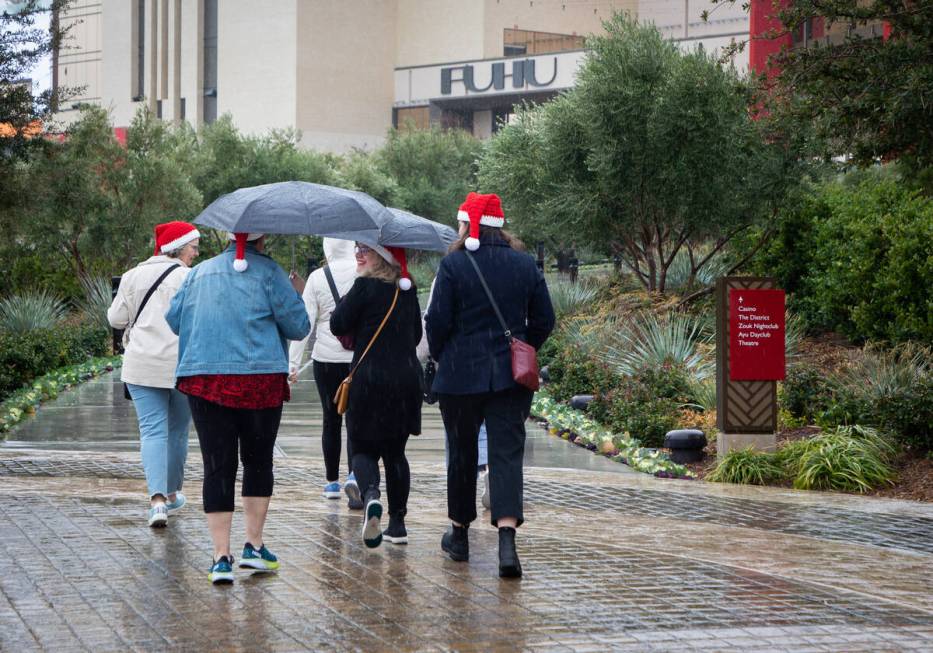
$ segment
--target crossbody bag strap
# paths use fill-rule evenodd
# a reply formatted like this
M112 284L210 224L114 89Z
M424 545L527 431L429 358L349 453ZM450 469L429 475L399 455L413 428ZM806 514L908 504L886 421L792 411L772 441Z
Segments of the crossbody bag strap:
M341 298L339 294L332 274L328 266L324 266L323 271L333 297L336 306Z
M501 325L507 340L512 338L511 332L506 323L492 294L478 265L472 255L468 252L465 253L473 266L477 274L489 300Z
M366 348L353 368L347 378L351 379L372 346L379 336L393 311L396 305L399 294L399 289L396 285L395 293L389 309L378 328L371 339Z
M181 265L177 263L168 268L163 272L149 289L143 299L132 323L130 324L129 329L132 329L148 302L153 293L168 275L177 268L181 267Z

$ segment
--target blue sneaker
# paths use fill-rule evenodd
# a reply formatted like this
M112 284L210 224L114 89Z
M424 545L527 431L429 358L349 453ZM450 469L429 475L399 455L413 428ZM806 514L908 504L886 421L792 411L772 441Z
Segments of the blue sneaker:
M363 506L361 493L353 472L348 475L344 488L344 491L348 498L348 507L353 510L361 510Z
M167 526L168 511L166 506L163 502L149 508L148 515L148 525L153 528L159 528Z
M175 501L165 503L166 508L169 515L174 514L180 510L186 505L187 501L185 495L177 491Z
M323 496L328 499L339 499L341 496L341 486L338 481L334 481L326 484L323 491Z
M381 525L381 518L383 511L382 503L377 499L372 499L367 503L364 516L362 532L362 538L366 547L373 548L380 546L383 536Z
M217 561L212 564L208 577L212 584L229 584L233 583L234 579L232 564L231 560L226 556L221 556Z
M260 549L256 550L250 542L245 543L239 566L241 568L249 568L261 571L276 571L279 567L279 563L276 556L269 551L264 544Z

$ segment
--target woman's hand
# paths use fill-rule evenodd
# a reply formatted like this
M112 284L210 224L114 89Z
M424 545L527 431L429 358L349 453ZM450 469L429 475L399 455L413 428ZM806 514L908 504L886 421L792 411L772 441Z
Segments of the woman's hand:
M294 384L298 379L298 369L294 367L291 367L289 372L288 379L289 384Z
M293 287L299 295L303 295L306 283L305 281L296 271L292 270L289 275L289 279Z

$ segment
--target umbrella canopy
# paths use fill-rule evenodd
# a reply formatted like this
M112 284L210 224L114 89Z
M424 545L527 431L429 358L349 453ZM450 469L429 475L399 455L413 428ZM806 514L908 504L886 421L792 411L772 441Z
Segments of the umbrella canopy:
M381 234L378 241L380 245L441 252L446 252L451 244L457 239L457 232L450 227L424 218L403 210L394 208L388 208L394 218L381 228Z
M365 193L310 182L288 181L238 189L215 200L193 221L197 224L231 232L330 236L335 238L377 243L383 227L393 219L392 213L380 203Z

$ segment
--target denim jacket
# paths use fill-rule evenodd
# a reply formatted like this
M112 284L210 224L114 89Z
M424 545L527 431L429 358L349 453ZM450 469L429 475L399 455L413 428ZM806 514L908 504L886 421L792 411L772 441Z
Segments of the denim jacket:
M231 245L224 252L194 267L174 297L165 318L169 326L179 337L179 350L176 377L182 377L205 374L260 374L288 372L288 340L301 340L310 332L310 325L306 309L300 295L295 291L282 268L269 257L256 251L252 245L247 245L246 256L248 270L238 273L233 266L235 246Z

